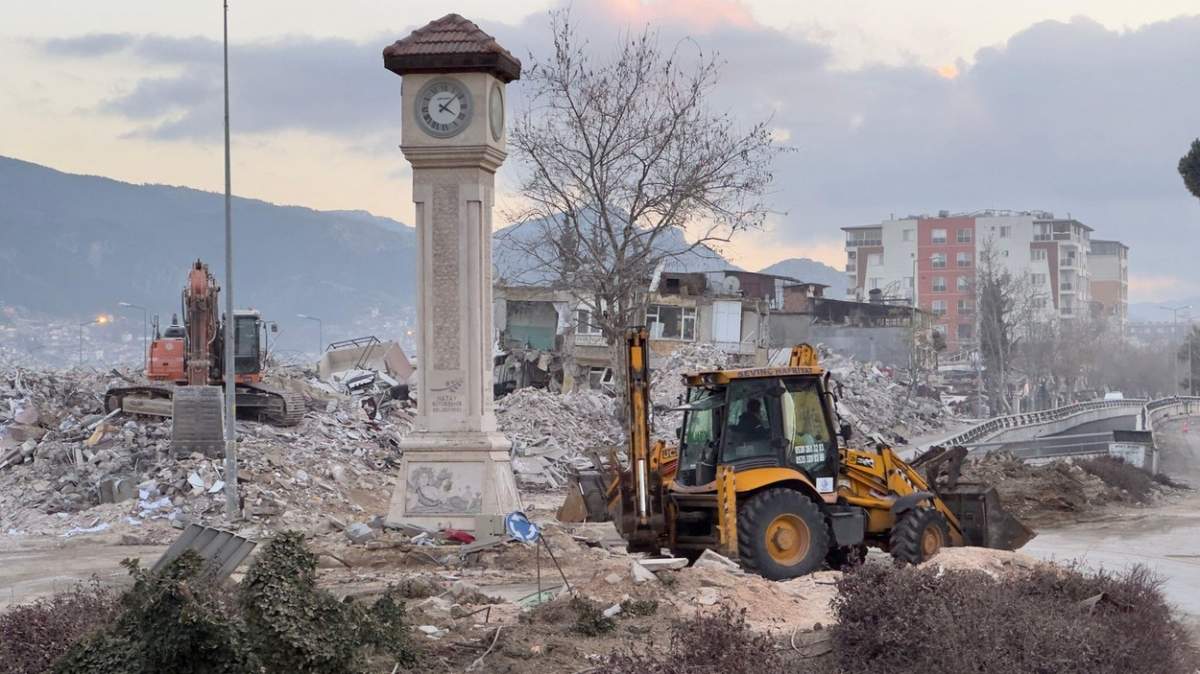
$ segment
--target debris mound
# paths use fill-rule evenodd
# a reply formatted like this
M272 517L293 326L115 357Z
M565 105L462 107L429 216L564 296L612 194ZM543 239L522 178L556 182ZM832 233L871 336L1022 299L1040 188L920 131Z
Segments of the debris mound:
M560 394L533 387L518 390L496 401L496 411L499 428L514 444L513 467L520 487L527 489L553 489L564 485L571 467L586 467L592 465L586 454L623 442L624 433L615 416L614 399L598 391L583 390Z

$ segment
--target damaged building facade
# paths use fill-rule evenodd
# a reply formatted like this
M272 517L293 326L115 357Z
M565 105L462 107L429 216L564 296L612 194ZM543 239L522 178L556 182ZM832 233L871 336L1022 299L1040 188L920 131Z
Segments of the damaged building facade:
M494 319L497 349L494 372L497 392L530 386L567 390L578 387L602 389L611 381L611 352L589 311L570 291L550 286L497 286L494 290ZM651 334L651 367L685 343L710 343L733 357L736 363L763 365L768 361L770 301L756 293L743 293L740 277L747 272L658 272L650 282L645 322Z

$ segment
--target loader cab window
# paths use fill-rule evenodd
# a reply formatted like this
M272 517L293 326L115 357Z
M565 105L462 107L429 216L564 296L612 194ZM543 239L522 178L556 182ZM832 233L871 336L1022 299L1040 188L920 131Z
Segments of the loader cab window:
M772 440L779 437L779 405L780 385L777 379L733 381L729 386L727 425L724 441L723 460L730 463L753 459L768 458L776 461L778 443Z
M783 433L786 444L786 463L807 473L813 478L833 476L836 456L835 436L817 380L801 378L783 380L786 392L781 398Z
M705 484L715 478L716 456L724 414L725 388L711 389L698 388L690 390L688 403L684 407L679 464L677 479L682 485L691 486Z
M252 374L259 372L259 339L258 316L240 316L235 318L234 352L235 370L236 374Z

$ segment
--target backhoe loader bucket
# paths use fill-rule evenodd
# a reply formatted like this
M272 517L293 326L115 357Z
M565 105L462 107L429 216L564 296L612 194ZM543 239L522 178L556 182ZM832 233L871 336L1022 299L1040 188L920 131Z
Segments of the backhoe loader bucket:
M998 494L994 487L976 483L960 482L952 489L941 489L938 495L960 522L966 545L1008 550L1017 550L1035 537L1036 533L1003 508Z

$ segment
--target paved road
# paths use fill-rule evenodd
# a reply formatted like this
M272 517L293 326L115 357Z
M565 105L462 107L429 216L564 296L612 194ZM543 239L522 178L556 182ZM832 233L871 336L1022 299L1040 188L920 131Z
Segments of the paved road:
M1188 614L1200 617L1200 490L1187 495L1172 503L1151 508L1133 509L1119 513L1111 519L1041 531L1022 551L1046 559L1077 559L1094 568L1123 569L1134 564L1146 564L1164 579L1164 587L1171 601ZM1189 425L1186 421L1173 421L1156 428L1156 440L1162 451L1162 466L1164 471L1200 487L1200 420L1194 418Z

